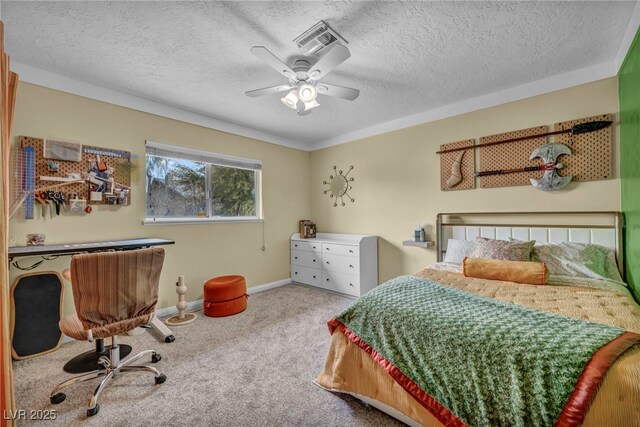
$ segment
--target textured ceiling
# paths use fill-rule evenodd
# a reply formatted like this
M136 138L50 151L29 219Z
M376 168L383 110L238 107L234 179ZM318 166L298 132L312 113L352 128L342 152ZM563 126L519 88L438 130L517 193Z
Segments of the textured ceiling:
M2 2L2 16L6 30L6 47L13 60L23 64L245 126L299 142L302 147L360 129L537 80L612 60L615 56L636 3L630 2L208 2ZM249 52L252 45L263 45L289 64L300 54L292 40L322 18L347 40L352 56L322 81L361 89L360 97L352 102L324 96L318 98L322 106L303 118L281 104L278 95L250 99L243 94L247 90L285 83L285 79Z

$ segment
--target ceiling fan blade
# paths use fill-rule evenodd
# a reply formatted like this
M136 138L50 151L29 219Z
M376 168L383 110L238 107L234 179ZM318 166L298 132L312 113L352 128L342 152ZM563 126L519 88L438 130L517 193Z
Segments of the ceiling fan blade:
M348 100L355 100L359 95L359 90L357 89L324 83L317 83L316 88L318 94L336 97Z
M325 76L351 56L349 49L340 44L336 44L315 64L311 67L308 73L310 78L317 81Z
M292 79L297 79L297 74L293 70L274 55L267 49L263 46L253 46L250 50L254 55L261 59L266 63L277 71L282 75L287 78Z
M289 85L278 85L275 86L264 88L248 91L245 92L246 95L250 97L255 97L267 95L282 92L288 90L293 89L293 87Z

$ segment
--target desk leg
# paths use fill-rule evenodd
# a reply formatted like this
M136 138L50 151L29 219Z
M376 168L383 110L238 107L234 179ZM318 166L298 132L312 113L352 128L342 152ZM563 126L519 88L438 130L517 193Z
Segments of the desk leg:
M158 332L164 337L164 342L169 343L175 341L175 337L170 329L158 318L154 316L154 317L150 323L151 327Z

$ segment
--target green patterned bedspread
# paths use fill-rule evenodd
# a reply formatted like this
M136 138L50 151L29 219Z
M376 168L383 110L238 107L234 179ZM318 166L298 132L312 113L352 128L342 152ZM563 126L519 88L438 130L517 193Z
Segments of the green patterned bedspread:
M491 299L455 289L414 276L400 276L365 294L335 319L369 345L424 391L441 403L463 422L472 426L550 426L554 425L587 363L596 350L623 333L622 329L561 316Z

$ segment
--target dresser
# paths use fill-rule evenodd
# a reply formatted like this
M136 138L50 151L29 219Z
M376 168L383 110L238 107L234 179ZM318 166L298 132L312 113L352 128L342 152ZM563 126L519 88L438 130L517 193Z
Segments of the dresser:
M358 297L378 285L378 269L377 236L328 233L318 233L314 239L301 239L298 232L291 237L291 278L293 282L315 286L329 290Z

